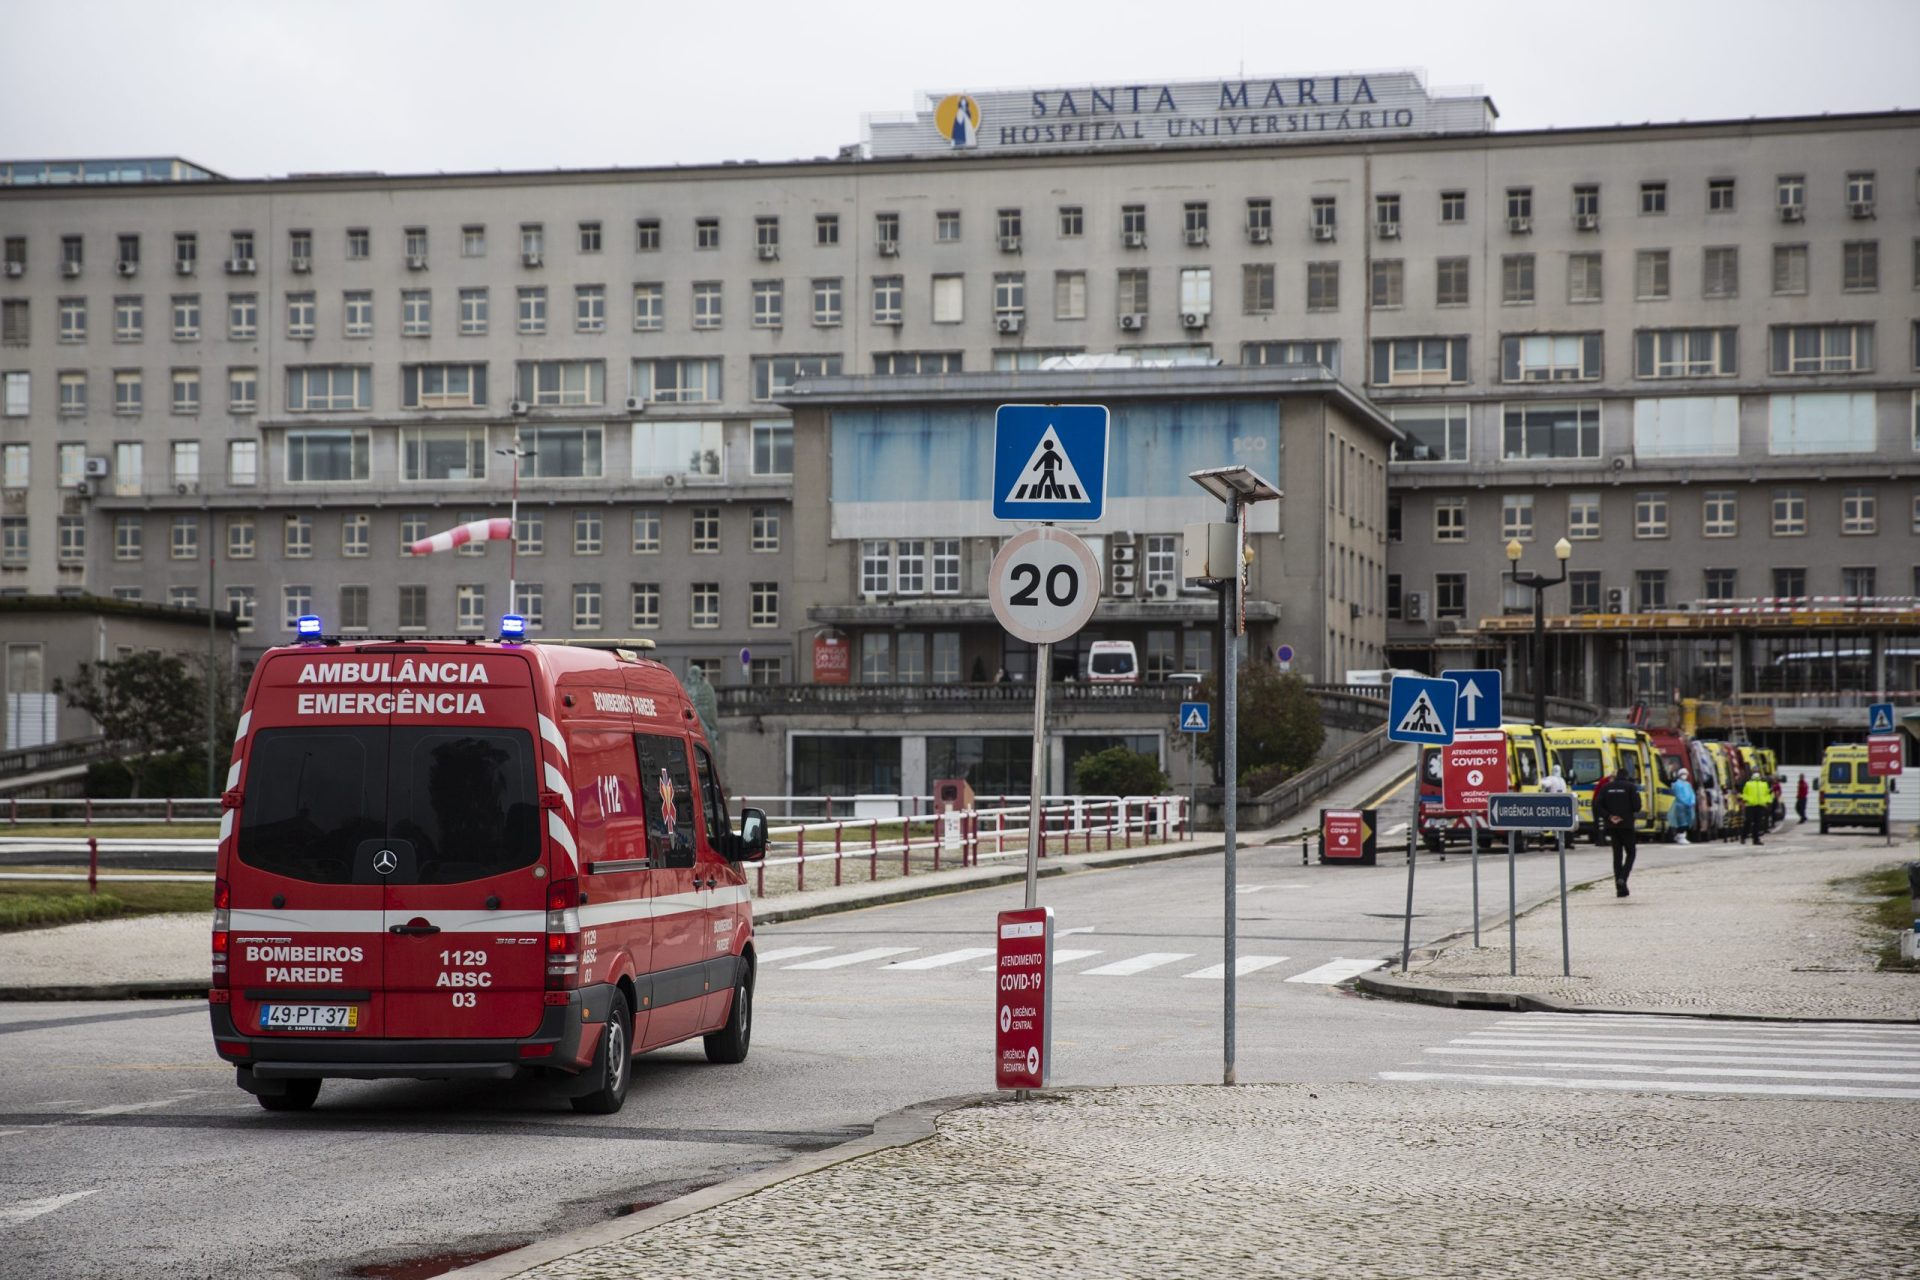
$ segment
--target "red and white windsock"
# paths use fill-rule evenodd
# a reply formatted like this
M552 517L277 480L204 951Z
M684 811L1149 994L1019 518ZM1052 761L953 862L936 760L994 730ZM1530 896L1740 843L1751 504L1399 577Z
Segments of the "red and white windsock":
M508 540L513 537L513 522L507 518L491 518L469 522L411 543L410 553L417 556L448 550L476 541Z

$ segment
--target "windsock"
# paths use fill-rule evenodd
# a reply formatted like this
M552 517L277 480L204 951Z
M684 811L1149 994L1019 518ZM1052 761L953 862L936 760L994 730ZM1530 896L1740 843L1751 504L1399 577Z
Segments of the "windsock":
M507 518L491 518L469 522L412 543L409 552L416 556L449 550L474 541L508 540L513 537L512 521Z

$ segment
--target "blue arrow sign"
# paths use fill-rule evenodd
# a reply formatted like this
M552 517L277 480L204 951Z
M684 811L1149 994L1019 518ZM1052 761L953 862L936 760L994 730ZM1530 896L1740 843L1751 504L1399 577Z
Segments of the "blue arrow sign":
M1203 733L1210 732L1210 704L1206 702L1182 702L1179 708L1179 727L1182 732L1193 733Z
M1894 716L1894 707L1892 703L1876 703L1869 706L1869 727L1868 731L1870 735L1883 735L1895 733Z
M1097 405L1002 405L995 412L993 518L1006 521L1092 523L1104 517L1110 416L1107 407Z
M1456 700L1460 687L1450 680L1395 675L1390 686L1388 736L1390 740L1440 745L1450 744L1454 736Z
M1441 672L1441 678L1459 685L1456 730L1499 728L1503 722L1502 699L1502 674L1499 670L1483 669L1458 669Z

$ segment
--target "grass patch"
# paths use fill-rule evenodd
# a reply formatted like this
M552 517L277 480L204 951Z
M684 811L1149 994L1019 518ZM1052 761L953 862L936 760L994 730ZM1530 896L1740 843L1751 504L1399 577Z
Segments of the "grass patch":
M1897 865L1837 881L1838 886L1860 895L1864 899L1863 914L1870 927L1885 937L1878 953L1879 967L1884 970L1920 971L1920 964L1902 961L1899 956L1898 933L1913 926L1914 918L1908 880L1904 865Z
M219 822L196 822L95 823L89 826L76 823L41 823L23 822L17 825L0 823L0 837L31 837L125 839L132 838L209 839L218 838Z
M155 883L113 882L90 895L84 881L0 881L0 932L14 932L94 920L179 912L212 911L212 883Z

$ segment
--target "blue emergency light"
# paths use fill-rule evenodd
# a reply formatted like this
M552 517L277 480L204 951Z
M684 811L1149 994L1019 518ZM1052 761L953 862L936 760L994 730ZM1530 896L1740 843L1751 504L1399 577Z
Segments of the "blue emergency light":
M505 614L502 619L500 631L500 641L510 643L523 641L526 630L526 620L524 616L516 614Z
M322 619L317 615L308 614L299 616L296 622L296 630L299 637L302 641L320 641L323 637Z

